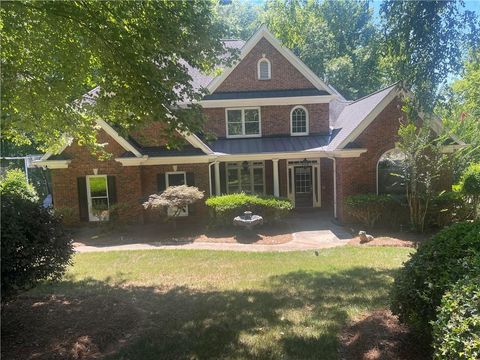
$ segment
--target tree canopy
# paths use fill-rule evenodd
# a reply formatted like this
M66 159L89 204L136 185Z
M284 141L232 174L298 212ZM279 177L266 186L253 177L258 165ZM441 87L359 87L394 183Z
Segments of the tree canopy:
M212 69L223 50L220 27L214 20L211 3L207 1L67 1L46 2L33 0L29 1L1 2L1 67L2 135L18 144L27 144L34 140L42 150L61 148L62 133L72 137L84 144L95 144L94 121L99 118L123 128L128 128L145 121L156 120L164 122L167 135L173 135L175 129L195 131L201 127L201 118L189 115L188 111L175 110L175 105L187 98L196 99L199 95L189 82L187 64L206 71ZM83 95L96 87L87 97Z

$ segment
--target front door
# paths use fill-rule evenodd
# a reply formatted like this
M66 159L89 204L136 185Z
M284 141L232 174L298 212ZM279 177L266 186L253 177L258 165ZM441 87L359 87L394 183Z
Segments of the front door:
M313 207L313 197L312 174L312 167L310 166L305 167L301 166L296 166L298 167L294 167L294 179L295 201L295 207Z

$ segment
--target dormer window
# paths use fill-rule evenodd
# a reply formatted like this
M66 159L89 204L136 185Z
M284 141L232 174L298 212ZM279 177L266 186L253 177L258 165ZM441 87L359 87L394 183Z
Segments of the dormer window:
M258 61L258 79L261 80L267 80L271 79L271 65L269 60L264 57Z
M308 135L308 130L309 126L308 121L308 113L306 109L302 106L297 106L292 109L291 114L291 135L293 136L304 135Z

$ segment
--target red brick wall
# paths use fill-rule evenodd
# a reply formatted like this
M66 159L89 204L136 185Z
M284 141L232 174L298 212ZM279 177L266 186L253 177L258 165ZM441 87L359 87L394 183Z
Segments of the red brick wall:
M321 190L321 208L326 210L333 211L333 160L326 158L320 158L320 168Z
M390 103L364 131L359 136L354 142L357 148L366 148L367 152L363 154L358 158L336 158L337 184L337 215L340 221L349 221L348 217L345 213L344 208L344 202L347 197L351 195L363 193L376 193L376 168L378 160L385 151L394 148L401 117L403 114L400 108L400 103L397 99Z
M290 135L290 116L291 110L297 105L284 105L280 106L261 106L261 120L262 136L285 135ZM321 104L310 104L302 105L308 110L309 120L309 131L311 134L320 133L328 133L329 129L329 104L323 103ZM204 110L208 119L205 125L206 131L214 133L218 137L222 138L226 137L226 115L225 108L209 108Z
M64 219L68 223L75 223L79 222L79 204L77 184L77 177L82 177L88 175L94 175L93 169L98 169L98 175L112 175L116 177L117 198L118 204L128 204L129 208L127 212L121 212L120 215L123 219L135 222L141 220L142 209L140 204L141 194L141 184L140 169L137 167L124 167L113 159L126 151L102 130L98 135L98 141L101 143L108 143L105 150L113 155L109 160L101 161L91 155L90 150L75 143L68 147L63 154L72 159L68 169L52 169L52 190L55 209L63 210L70 215Z
M298 89L314 88L313 84L308 80L285 58L263 37L249 53L236 67L224 81L216 90L216 92L240 91L263 90ZM271 64L271 80L258 80L257 69L258 60L262 59L263 53Z

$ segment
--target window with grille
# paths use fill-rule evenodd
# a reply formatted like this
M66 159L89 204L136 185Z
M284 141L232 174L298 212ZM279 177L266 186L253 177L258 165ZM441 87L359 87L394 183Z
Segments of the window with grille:
M250 194L265 194L264 162L248 162L243 162L226 163L227 181L227 193L235 193L244 192Z
M296 107L292 110L291 115L291 134L294 135L307 135L308 133L308 114L305 108L301 107Z
M260 108L241 108L239 109L226 109L227 125L227 137L254 137L260 135Z
M268 59L260 59L258 63L258 79L261 80L269 80L271 77L271 65Z

